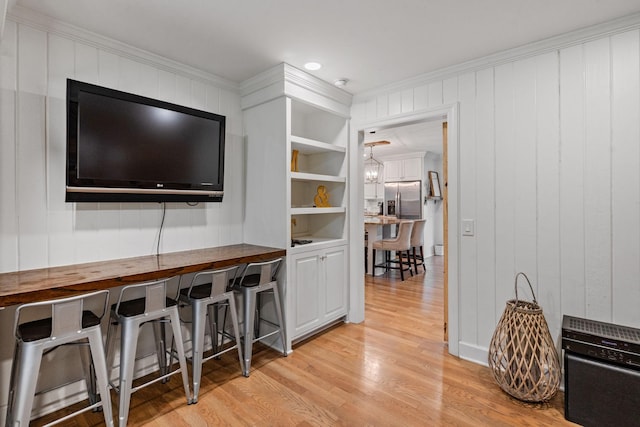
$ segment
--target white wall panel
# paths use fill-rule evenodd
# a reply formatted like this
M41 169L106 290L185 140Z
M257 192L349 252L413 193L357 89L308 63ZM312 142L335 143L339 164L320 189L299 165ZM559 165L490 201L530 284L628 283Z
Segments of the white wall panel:
M13 21L7 21L2 39L0 41L0 89L15 90L17 89L17 36L18 27Z
M537 281L538 299L543 309L553 337L559 337L561 317L560 286L560 261L559 166L560 145L559 134L559 96L558 55L556 51L536 58L536 110L537 126L536 130L537 164L537 216L538 220L537 255Z
M18 252L20 269L33 268L47 263L47 254L48 240L47 236L45 154L46 150L45 137L45 98L47 86L47 38L46 33L26 27L20 26L18 30L19 43L17 52L19 77L18 81L17 112L16 116L17 122L17 209L19 233Z
M515 144L514 77L513 63L509 63L495 68L495 146L495 194L496 276L496 305L498 309L494 315L494 324L497 322L506 301L514 297L513 281L516 273L515 266L515 199L516 195L515 176ZM465 259L463 263L469 262Z
M419 86L414 89L414 106L417 111L426 109L429 105L429 85L422 85L424 86Z
M436 107L442 105L443 101L443 85L441 81L436 82L428 84L428 107Z
M404 113L408 113L413 111L414 109L413 91L412 89L409 89L402 91L401 98L402 96L402 101L401 112Z
M120 58L115 54L102 50L98 50L98 85L110 88L116 89L118 88L119 74L119 64Z
M374 115L370 116L366 116L367 119L374 119L378 117L384 117L388 116L389 100L388 95L384 94L386 95L381 95L377 97L377 102L376 101L377 108ZM374 98L374 103L376 100L376 98Z
M207 101L206 95L206 85L201 82L197 81L191 81L191 100L190 107L196 109L201 110L205 110Z
M561 125L560 178L560 225L562 301L562 313L583 317L585 313L585 294L584 197L584 170L585 152L584 143L585 131L584 110L584 73L583 46L579 45L560 51L560 109Z
M514 233L515 257L515 268L517 272L524 272L532 283L534 291L537 295L536 258L537 229L536 216L537 197L536 186L536 113L535 102L536 74L535 57L526 60L515 62L513 70L514 104L514 145L513 157L515 185ZM531 296L526 284L522 289L522 297L530 300Z
M16 77L17 63L17 25L9 20L6 24L0 46L0 198L0 271L12 271L18 268L18 231L16 197L16 140L15 136L16 104L16 93L17 81Z
M585 75L585 148L584 199L585 288L586 317L599 320L611 321L611 227L609 218L611 213L611 198L607 196L611 188L611 132L610 119L611 115L610 104L611 95L610 86L610 42L607 38L585 44L584 49Z
M67 78L75 78L75 44L71 40L49 34L48 77L47 126L47 169L48 231L49 236L48 245L48 265L63 265L73 263L74 259L74 240L68 237L73 234L73 205L64 202L65 195L66 175L65 171L66 155L66 94Z
M458 97L457 92L457 77L453 77L447 79L443 81L443 104L451 104L457 101Z
M612 220L612 261L613 265L612 286L613 321L619 323L640 327L640 287L637 282L640 275L640 134L639 126L640 108L640 91L639 82L640 68L638 55L640 51L639 31L632 31L612 37L611 47L612 63L612 179L611 186Z
M64 197L66 150L66 79L71 78L220 113L220 88L202 81L202 76L192 80L187 71L183 74L170 73L155 67L146 60L138 61L128 53L126 57L101 49L95 41L73 40L9 20L0 48L0 81L2 88L0 103L1 138L0 163L2 175L0 209L0 222L2 259L0 271L5 271L142 255L155 253L161 213L160 204L121 203L65 203ZM202 204L195 208L178 203L172 207L165 246L176 250L221 245L221 229L229 228L229 240L241 241L242 229L242 194L234 196L225 196L224 204ZM242 145L242 124L238 93L226 91L228 140ZM227 184L237 192L242 192L242 147L229 146L229 166L226 172Z
M18 26L18 38L19 42L17 52L17 70L19 78L17 78L18 90L22 92L26 92L34 94L43 95L47 94L47 36L45 32L24 26Z
M244 198L246 182L245 155L245 148L243 133L243 124L240 98L226 90L221 90L219 99L220 113L228 117L227 128L227 138L225 146L225 193L222 205L210 204L210 206L222 220L219 224L225 224L224 228L219 226L219 237L224 244L241 243L243 239L244 205Z
M98 74L99 67L98 52L97 48L80 43L75 43L75 78L80 81L93 84L97 84L99 79Z
M390 93L388 99L388 114L391 116L399 114L402 112L402 93L400 92Z
M477 307L476 311L478 335L477 342L483 346L490 341L495 324L493 315L486 314L496 312L495 290L496 284L495 263L495 167L494 72L492 68L476 72L475 132L476 146L476 180L475 187L476 219L477 295Z
M476 201L477 180L476 171L476 140L475 136L476 116L476 96L475 73L469 73L459 77L458 86L460 106L460 212L462 220L476 220ZM471 261L461 266L460 273L460 279L461 287L466 290L460 294L460 323L462 327L461 341L468 342L477 342L477 336L477 291L478 285L477 280L476 261ZM474 236L462 236L460 244L461 257L472 260L477 260L477 242ZM458 226L450 223L449 227Z
M377 113L377 109L380 101L376 102L376 98L372 98L371 100L364 105L365 113L365 114L367 118L375 118Z
M532 280L555 342L559 345L562 315L569 314L640 327L640 287L637 280L640 275L640 103L640 30L621 26L606 33L517 60L504 57L494 65L479 62L473 73L453 71L440 82L433 80L433 75L408 81L414 86L414 113L432 108L432 90L441 83L443 104L460 103L460 150L458 158L448 160L460 169L460 219L476 217L475 238L460 236L459 274L458 318L450 318L452 327L459 320L458 336L462 349L486 349L491 335L508 299L513 298L513 283L516 272L524 270ZM389 96L387 112L378 105L378 121L399 113L396 92ZM368 99L354 97L354 118ZM475 94L470 90L469 76L475 72ZM526 284L522 282L521 295L527 298ZM425 85L429 105L423 106ZM469 114L468 105L474 105L475 114ZM370 98L381 97L371 92ZM401 87L401 81L391 87ZM475 241L475 251L469 243Z

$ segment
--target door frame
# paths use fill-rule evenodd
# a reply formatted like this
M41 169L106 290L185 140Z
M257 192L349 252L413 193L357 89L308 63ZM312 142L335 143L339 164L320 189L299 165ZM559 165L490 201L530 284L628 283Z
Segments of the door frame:
M364 214L363 210L364 202L364 133L373 129L382 129L408 125L420 122L441 119L447 122L448 145L447 160L448 180L447 184L448 204L447 223L448 221L446 254L448 265L447 273L448 291L447 301L448 309L447 327L448 333L448 352L455 356L459 356L459 259L460 255L459 210L459 104L456 102L416 113L402 114L389 118L351 123L349 151L350 165L349 178L350 208L350 225L349 230L350 258L356 262L350 262L350 294L348 320L356 323L364 320L364 256L360 242L364 242Z

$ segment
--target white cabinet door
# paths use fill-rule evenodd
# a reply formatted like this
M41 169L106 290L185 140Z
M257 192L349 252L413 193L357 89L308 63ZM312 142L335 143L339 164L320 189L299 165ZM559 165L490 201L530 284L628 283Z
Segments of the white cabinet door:
M289 308L287 315L291 315L293 319L293 338L305 332L313 329L319 325L321 317L320 309L318 304L321 279L320 269L321 265L320 254L315 252L298 254L292 258L293 275L295 282L289 284L289 290L293 303Z
M402 160L391 160L384 162L384 180L388 182L389 181L397 181L402 179Z
M347 288L347 275L346 252L345 246L327 249L323 259L325 275L325 305L324 309L325 321L329 321L346 314Z
M420 180L422 179L423 159L419 157L412 158L397 160L384 161L385 177L385 182L400 181L407 181Z
M403 180L422 180L422 158L411 158L403 160Z
M347 314L347 245L296 254L291 257L293 283L288 283L288 289L290 301L287 316L291 317L289 333L292 339L296 339L317 329Z

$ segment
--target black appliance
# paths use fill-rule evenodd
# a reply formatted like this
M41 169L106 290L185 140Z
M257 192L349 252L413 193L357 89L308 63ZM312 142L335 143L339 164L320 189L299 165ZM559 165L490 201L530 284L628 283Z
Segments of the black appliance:
M565 315L563 319L562 332L562 346L564 353L565 419L586 426L640 426L640 329L623 326Z
M66 202L151 202L174 201L197 202L222 201L224 176L225 117L220 115L69 79L67 83L67 127Z

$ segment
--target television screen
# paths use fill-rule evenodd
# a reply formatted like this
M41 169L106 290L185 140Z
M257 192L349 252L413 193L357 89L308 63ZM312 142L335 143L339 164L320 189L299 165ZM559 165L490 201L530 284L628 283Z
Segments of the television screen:
M67 96L68 133L67 146L67 201L221 201L223 193L225 117L215 114L68 79Z

